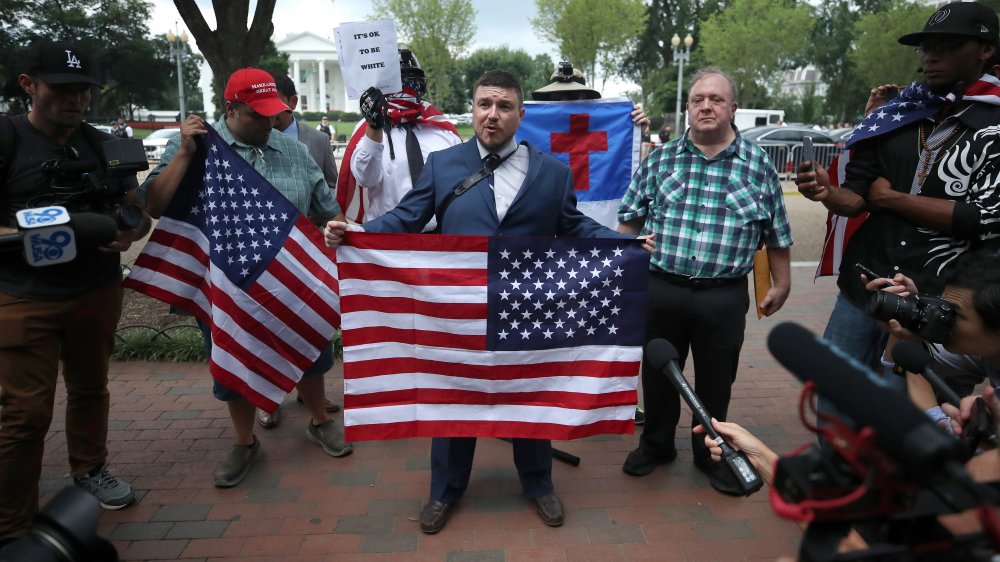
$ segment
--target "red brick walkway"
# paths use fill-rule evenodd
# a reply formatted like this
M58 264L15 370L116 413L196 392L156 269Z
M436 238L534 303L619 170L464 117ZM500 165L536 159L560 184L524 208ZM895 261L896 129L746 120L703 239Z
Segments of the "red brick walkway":
M798 527L771 514L765 491L744 500L723 496L710 488L705 477L692 467L687 422L678 430L679 460L641 479L624 475L620 466L639 436L606 436L555 444L583 458L578 468L555 462L554 480L568 512L565 526L546 528L520 493L507 442L480 439L470 490L444 531L434 536L423 535L415 518L429 488L429 441L425 439L356 443L354 455L333 460L303 436L307 420L303 407L288 399L280 428L258 431L265 455L248 479L236 489L222 490L212 487L211 472L230 446L231 432L225 408L212 397L205 365L133 362L112 364L110 450L112 471L133 483L140 501L129 509L104 513L99 530L114 541L123 560L272 560L276 561L371 560L499 561L762 560L796 552ZM810 439L796 418L797 382L778 365L765 348L766 334L779 322L794 321L819 331L825 323L837 289L829 277L813 284L810 268L796 267L791 298L776 319L751 318L729 418L746 426L782 453ZM55 420L47 445L43 484L45 502L68 481L62 417ZM331 397L340 395L339 365L327 380Z

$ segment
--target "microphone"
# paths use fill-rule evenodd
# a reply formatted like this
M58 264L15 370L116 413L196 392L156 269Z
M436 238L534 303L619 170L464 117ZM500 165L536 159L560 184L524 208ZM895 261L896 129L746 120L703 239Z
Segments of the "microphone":
M691 409L696 419L706 429L706 434L722 448L722 462L731 470L742 489L743 495L748 496L759 490L763 485L763 480L743 452L734 450L713 427L711 421L711 416L680 371L676 362L678 355L676 348L668 341L660 337L649 342L645 349L645 359L651 368L664 373Z
M19 231L15 233L0 235L0 250L23 250L24 259L31 266L40 267L69 262L76 258L78 248L89 250L105 245L113 241L117 235L117 225L114 219L105 215L94 213L77 213L70 215L64 207L53 206L18 211L17 216Z
M920 374L928 381L936 393L948 403L958 408L960 404L960 398L955 391L944 382L929 366L933 356L922 346L911 341L901 341L896 344L892 351L892 356L897 365L912 373Z
M906 397L891 388L860 363L840 350L832 344L794 323L781 323L768 335L768 348L777 360L797 378L804 382L813 382L821 396L825 397L860 426L870 426L875 432L875 440L878 447L897 462L901 470L916 480L938 483L961 477L968 480L961 463L967 458L959 441L948 434L917 409Z

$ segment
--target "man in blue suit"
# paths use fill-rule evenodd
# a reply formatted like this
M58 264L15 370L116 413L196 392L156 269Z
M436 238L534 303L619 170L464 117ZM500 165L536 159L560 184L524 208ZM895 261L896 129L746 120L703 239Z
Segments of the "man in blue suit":
M359 227L336 221L329 221L325 234L328 247L338 247L346 230L363 230L369 232L419 232L435 214L442 234L510 236L597 237L633 238L604 227L577 210L570 168L526 143L518 144L514 136L524 115L522 88L519 81L505 70L491 70L480 77L474 86L473 123L475 138L461 144L430 154L418 182L394 210ZM450 509L463 495L469 482L476 443L476 438L433 438L431 455L432 477L430 499L420 512L421 531L431 534L440 531L447 521ZM525 495L535 501L538 513L547 526L561 526L564 520L562 503L554 492L551 474L551 442L547 440L513 439L514 459ZM642 237L645 248L653 250L649 237ZM455 188L471 186L458 195Z

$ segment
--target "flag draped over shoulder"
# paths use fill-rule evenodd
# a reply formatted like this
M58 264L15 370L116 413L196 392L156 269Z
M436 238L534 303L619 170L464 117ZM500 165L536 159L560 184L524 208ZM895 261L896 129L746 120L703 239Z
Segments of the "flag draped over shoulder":
M556 102L525 102L525 116L517 132L518 139L528 141L571 167L578 207L583 213L610 228L616 228L618 206L640 161L640 131L631 120L632 102L624 98L607 98L595 100Z
M318 228L230 147L210 126L205 142L199 141L199 152L191 162L175 194L125 281L125 286L186 310L211 327L213 344L209 370L214 378L265 410L273 411L333 337L339 322L336 267Z
M497 238L493 237L349 233L338 254L344 335L345 424L349 441L425 436L452 437L521 437L547 439L575 439L601 433L632 433L638 371L645 327L645 295L649 255L634 241L612 239Z
M867 218L869 213L865 212L855 217L847 217L828 212L824 242L815 277L839 275L843 254L849 239ZM842 186L845 176L845 168L851 157L852 149L847 149L837 156L830 164L829 174L831 185Z

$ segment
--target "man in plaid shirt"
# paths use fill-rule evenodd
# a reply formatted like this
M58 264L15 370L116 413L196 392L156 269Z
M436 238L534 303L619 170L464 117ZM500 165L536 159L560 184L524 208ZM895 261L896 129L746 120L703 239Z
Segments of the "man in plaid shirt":
M693 75L688 102L690 127L686 133L654 150L637 170L619 208L619 232L652 234L657 244L650 263L649 309L646 339L665 338L678 349L681 370L690 348L694 358L696 391L711 415L725 421L742 345L749 303L747 275L752 269L754 252L764 244L770 263L773 285L760 305L767 316L782 308L790 289L790 248L792 241L777 172L763 150L742 138L732 122L737 107L736 89L729 76L711 67ZM633 476L645 475L676 458L674 435L680 415L680 397L666 376L644 365L642 375L647 421L638 447L629 454L622 469ZM692 436L695 465L708 475L711 486L724 493L739 494L737 482L723 464L712 462L702 436Z

